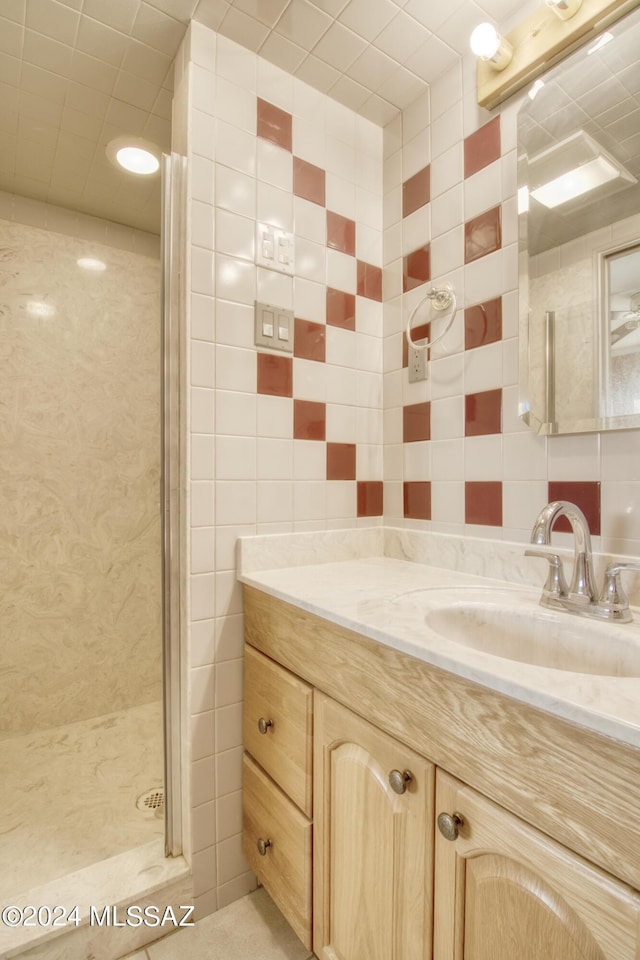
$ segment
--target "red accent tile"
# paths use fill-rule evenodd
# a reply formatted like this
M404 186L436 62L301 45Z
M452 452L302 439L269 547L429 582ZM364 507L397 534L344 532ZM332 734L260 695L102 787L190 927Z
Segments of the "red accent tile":
M257 362L257 393L285 397L292 397L292 370L293 362L291 357L262 353L258 353Z
M325 440L326 432L326 403L298 400L294 400L294 424L293 429L294 439L315 440Z
M356 225L354 221L331 211L327 211L327 246L352 256L355 256L356 250Z
M465 329L465 349L471 349L501 340L502 336L502 297L466 308L464 313Z
M431 279L430 268L430 245L428 244L423 247L407 255L403 259L403 291L406 292L430 280Z
M502 241L501 236L501 207L497 206L465 223L465 264L474 261L501 248Z
M427 481L403 482L404 517L414 519L431 520L431 483Z
M356 444L334 443L329 442L327 446L326 473L327 480L356 480Z
M549 502L557 500L567 500L577 505L585 515L592 535L597 537L601 532L601 484L596 481L548 481L548 492ZM566 517L561 517L556 522L553 529L562 532L571 532L571 527Z
M320 362L325 362L326 352L326 325L301 319L296 317L294 323L294 357Z
M502 389L492 390L465 395L465 436L476 436L502 433Z
M258 98L257 103L257 136L267 140L281 147L290 152L292 151L292 115L268 102Z
M465 523L472 524L494 526L502 526L502 481L465 481Z
M294 193L297 196L322 206L325 206L325 171L295 156L293 162L293 171Z
M464 175L465 179L501 157L500 116L496 117L472 134L464 139Z
M416 403L418 404L408 405L403 407L403 443L430 440L430 402Z
M350 294L327 286L326 297L326 320L327 324L344 328L350 330L355 330L356 320L356 308L355 295Z
M412 327L411 334L413 341L418 343L425 338L430 337L430 323L423 323L423 324ZM402 365L404 369L408 366L408 343L403 331L402 342Z
M427 166L403 183L402 198L403 211L402 216L406 217L430 201L430 166Z
M383 513L383 485L382 481L357 481L357 517L381 516Z
M357 295L381 302L382 302L382 269L359 260L357 262Z

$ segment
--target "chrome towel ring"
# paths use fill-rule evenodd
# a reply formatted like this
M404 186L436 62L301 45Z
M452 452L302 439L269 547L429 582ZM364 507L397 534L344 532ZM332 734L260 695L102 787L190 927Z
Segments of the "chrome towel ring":
M432 287L417 304L412 311L409 317L406 328L406 336L408 344L411 348L418 350L423 349L428 350L443 338L450 329L457 312L457 301L454 288L450 283L446 282L439 287ZM451 313L442 331L432 340L427 340L423 343L416 343L411 336L411 327L416 313L426 301L431 301L435 310L442 312L451 307Z

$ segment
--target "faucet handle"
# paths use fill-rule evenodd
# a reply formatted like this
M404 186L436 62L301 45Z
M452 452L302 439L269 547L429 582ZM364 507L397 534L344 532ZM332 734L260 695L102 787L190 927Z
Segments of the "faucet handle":
M621 584L620 575L625 570L640 572L640 563L628 562L615 562L607 565L605 571L603 588L598 603L598 614L606 618L623 622L629 622L632 618L629 608L628 598Z
M562 561L559 555L549 552L526 549L524 555L548 560L549 566L548 577L543 589L542 597L548 599L556 599L568 597L568 587L564 575Z

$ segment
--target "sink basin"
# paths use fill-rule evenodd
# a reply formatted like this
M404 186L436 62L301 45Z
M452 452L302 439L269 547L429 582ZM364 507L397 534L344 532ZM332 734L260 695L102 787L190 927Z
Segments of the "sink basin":
M530 599L525 603L514 602L508 593L492 598L490 591L484 591L475 597L472 590L464 597L441 595L426 615L426 625L441 636L454 643L498 657L531 665L577 673L616 677L640 677L640 643L634 625L613 625L546 609L532 603Z

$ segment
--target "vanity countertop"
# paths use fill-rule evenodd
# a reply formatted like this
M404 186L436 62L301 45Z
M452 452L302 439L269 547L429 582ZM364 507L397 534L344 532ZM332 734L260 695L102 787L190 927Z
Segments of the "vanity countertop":
M441 636L426 620L444 603L473 602L478 608L489 607L499 596L502 612L506 607L515 620L533 610L542 617L543 631L559 618L570 622L578 641L595 629L590 620L539 608L540 587L483 577L476 574L385 556L369 556L269 569L244 569L241 561L239 578L243 583L322 618L443 669L602 734L640 748L640 677L604 676L533 665L493 655ZM628 642L640 652L640 618L637 610L634 623L625 625L597 624L596 629L624 648Z

